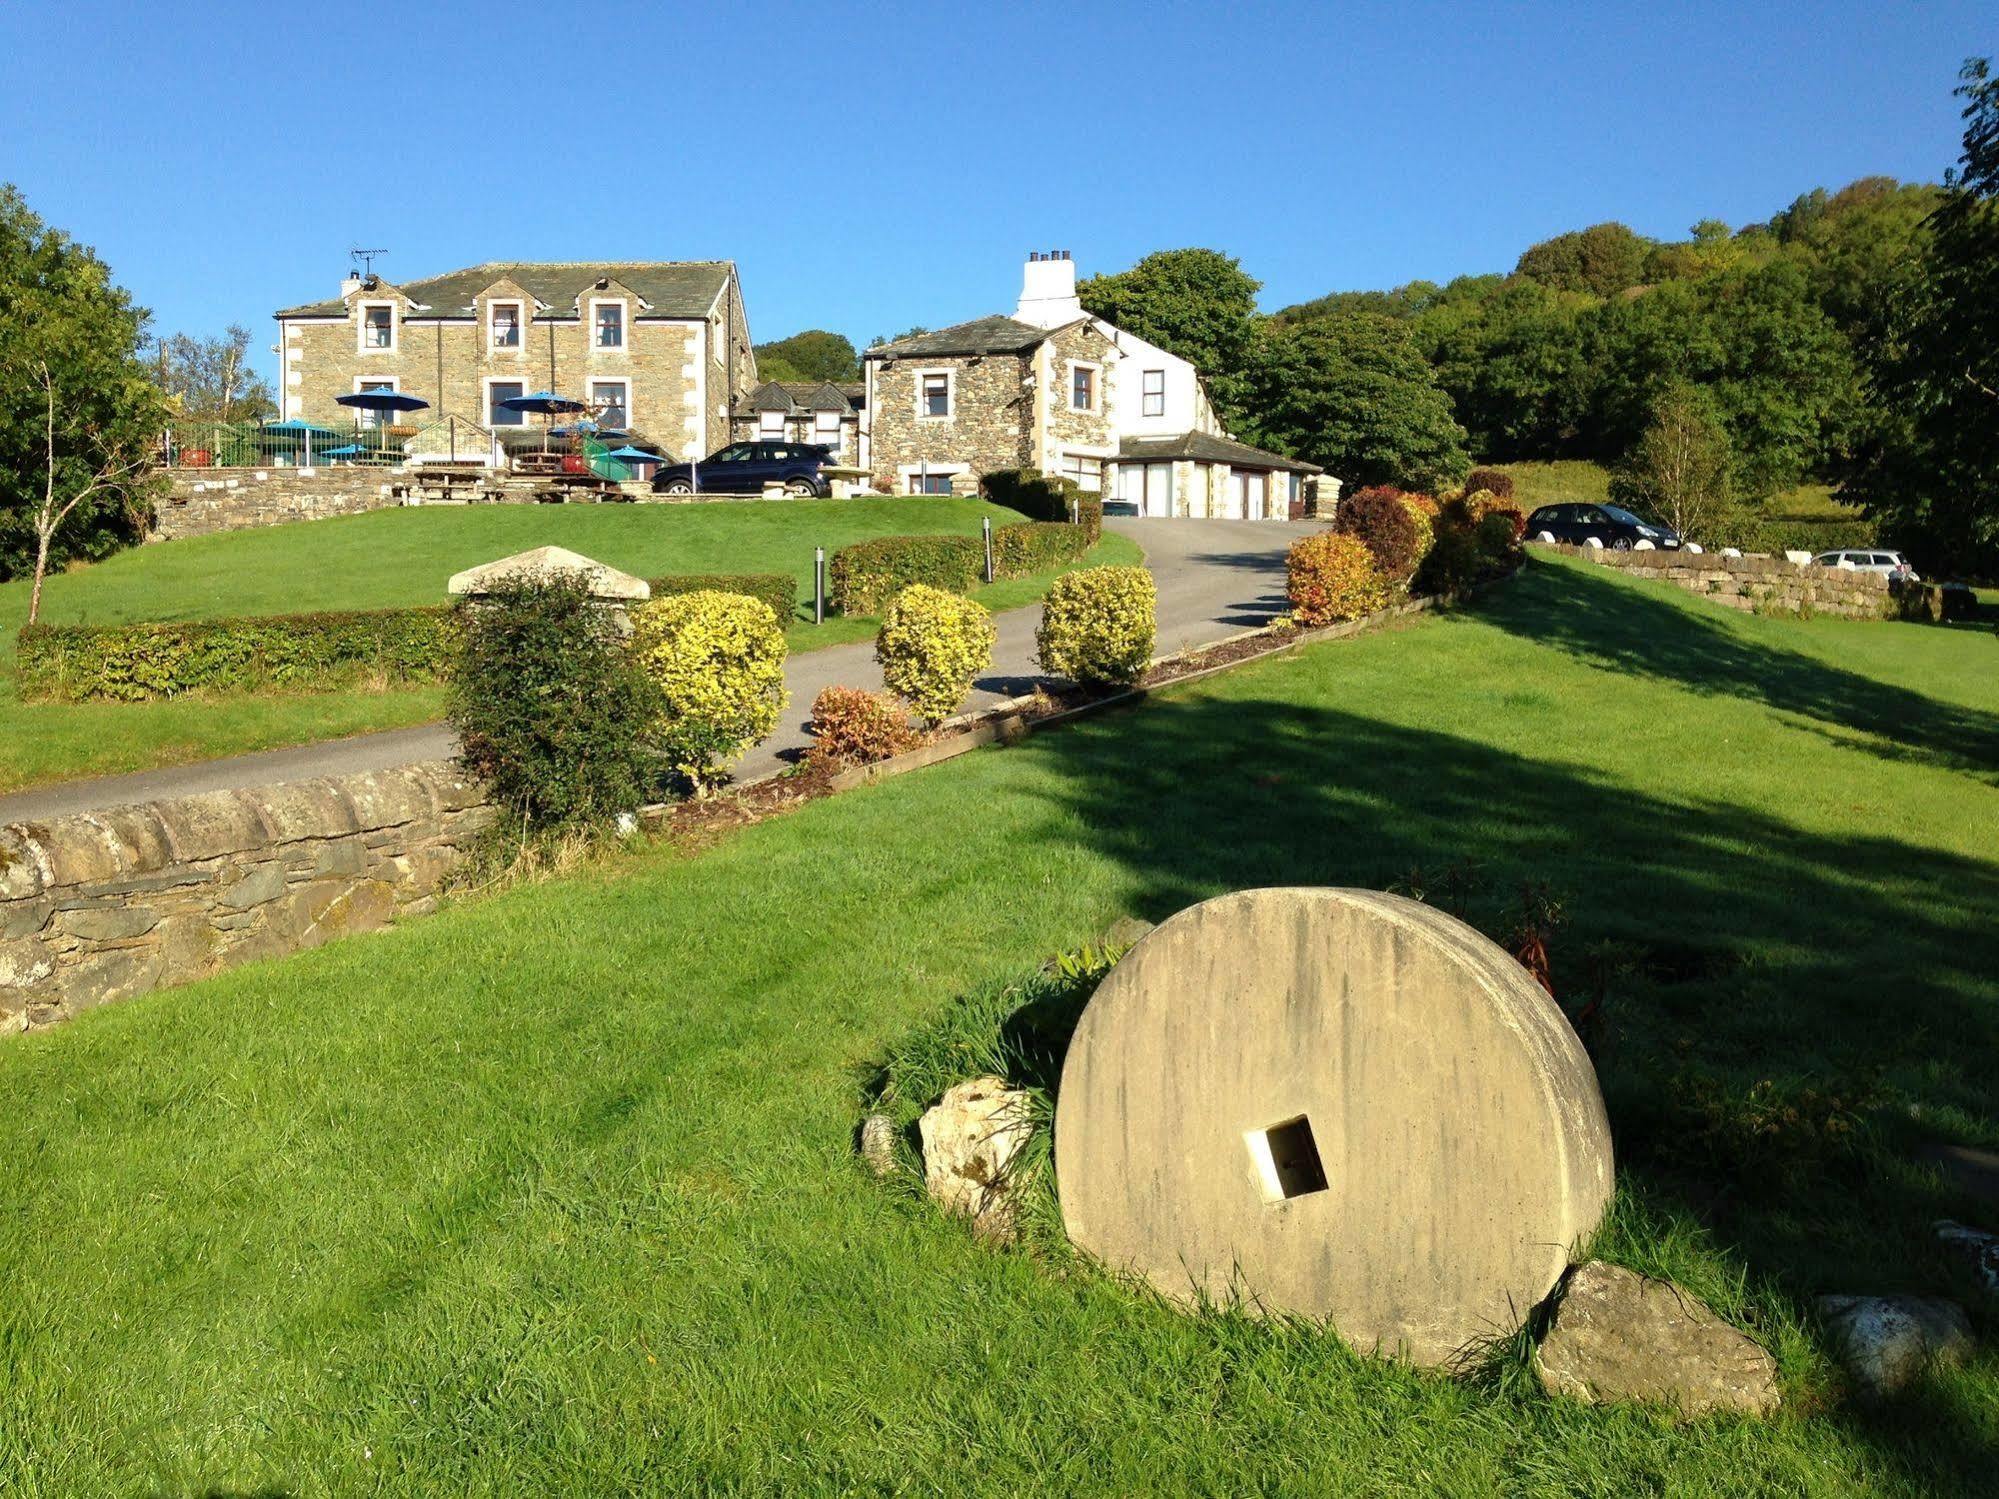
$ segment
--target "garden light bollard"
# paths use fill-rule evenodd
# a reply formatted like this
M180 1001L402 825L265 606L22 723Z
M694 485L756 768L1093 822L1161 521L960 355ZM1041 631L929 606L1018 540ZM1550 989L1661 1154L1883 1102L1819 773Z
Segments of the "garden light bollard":
M990 585L994 580L994 566L991 517L983 517L982 522L982 533L984 557L984 581Z
M817 547L815 551L814 594L815 624L824 624L825 579L825 552L823 547Z

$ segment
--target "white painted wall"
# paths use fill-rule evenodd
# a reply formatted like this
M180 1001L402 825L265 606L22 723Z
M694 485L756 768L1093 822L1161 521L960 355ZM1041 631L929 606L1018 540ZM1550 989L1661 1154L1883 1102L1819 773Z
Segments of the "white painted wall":
M1190 362L1171 354L1140 338L1095 318L1096 325L1116 344L1122 355L1106 373L1107 390L1112 403L1109 409L1116 434L1121 437L1166 436L1195 431L1220 433L1197 370ZM1164 371L1165 402L1161 416L1145 416L1144 371Z

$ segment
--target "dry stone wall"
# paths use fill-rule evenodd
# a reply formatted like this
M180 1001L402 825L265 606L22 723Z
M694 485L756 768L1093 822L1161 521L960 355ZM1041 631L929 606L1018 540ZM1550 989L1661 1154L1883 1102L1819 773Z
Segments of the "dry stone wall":
M1658 551L1621 551L1560 545L1548 549L1639 577L1665 581L1725 606L1755 613L1827 615L1860 619L1896 618L1900 609L1885 575L1846 569L1797 564L1781 558Z
M65 1020L98 1005L197 979L253 959L280 956L431 910L443 881L494 815L480 788L447 762L402 769L201 795L0 827L0 1031L28 1030Z
M167 496L156 508L155 526L147 540L167 540L366 512L399 504L387 472L359 467L332 467L308 470L282 468L240 469L169 469Z

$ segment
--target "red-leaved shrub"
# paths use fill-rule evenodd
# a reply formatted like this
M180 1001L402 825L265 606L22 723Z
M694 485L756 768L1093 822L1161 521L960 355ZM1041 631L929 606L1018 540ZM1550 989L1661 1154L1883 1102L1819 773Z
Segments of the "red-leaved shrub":
M910 726L908 706L894 694L833 685L821 691L812 704L810 730L813 740L810 752L813 759L834 764L867 764L881 761L916 747L921 736Z
M1465 482L1464 493L1469 494L1482 490L1486 491L1503 500L1513 500L1515 492L1514 481L1510 475L1498 469L1485 467L1472 469Z
M1297 540L1287 552L1287 592L1299 623L1314 626L1355 619L1382 607L1387 601L1388 586L1369 547L1357 537L1339 532L1321 532Z
M1365 488L1340 501L1334 523L1335 532L1355 537L1368 547L1383 578L1393 586L1408 582L1420 559L1420 533L1400 490L1384 486Z

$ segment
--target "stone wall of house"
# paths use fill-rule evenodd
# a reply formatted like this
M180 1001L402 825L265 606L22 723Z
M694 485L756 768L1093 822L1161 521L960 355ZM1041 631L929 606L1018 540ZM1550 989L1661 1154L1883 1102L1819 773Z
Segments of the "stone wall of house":
M1643 578L1665 581L1730 608L1756 613L1825 615L1859 619L1895 618L1901 612L1885 575L1854 570L1794 563L1783 558L1758 556L1724 557L1713 553L1691 554L1679 551L1626 551L1559 545L1547 549Z
M494 814L479 787L446 762L402 769L183 798L0 827L0 1030L22 1030L52 1024L98 1005L200 978L253 959L280 956L431 910L441 884Z
M718 316L712 327L710 369L704 388L698 356L700 322L635 321L637 299L627 298L626 345L620 349L597 349L589 316L535 317L533 299L504 279L476 298L477 319L398 319L393 350L360 349L360 297L344 321L288 321L284 367L292 416L334 425L352 421L353 412L335 401L364 378L394 378L398 389L431 402L417 423L452 415L480 424L487 420L487 381L516 380L529 392L549 388L584 399L594 377L627 380L630 424L681 458L703 458L727 439L729 406L739 392L730 390L730 349L714 345L730 334L728 321ZM486 316L493 301L523 301L526 319L518 348L491 349ZM710 411L703 419L703 388ZM615 296L615 287L591 296Z
M330 467L305 471L287 468L255 469L168 469L166 494L156 507L154 528L147 540L160 541L360 513L399 504L389 474L381 469Z
M1113 409L1116 398L1116 347L1091 323L1077 323L1054 333L1043 347L1048 352L1046 432L1042 445L1047 455L1042 467L1054 470L1056 449L1067 446L1115 452ZM1079 411L1071 408L1073 364L1080 362L1096 366L1097 400L1095 410Z
M893 479L900 490L902 472L926 463L940 469L964 465L978 475L1032 464L1035 394L1026 381L1035 361L1029 356L999 354L976 357L916 357L876 363L869 463L875 474ZM939 420L917 416L920 375L943 370L953 375L952 415Z

